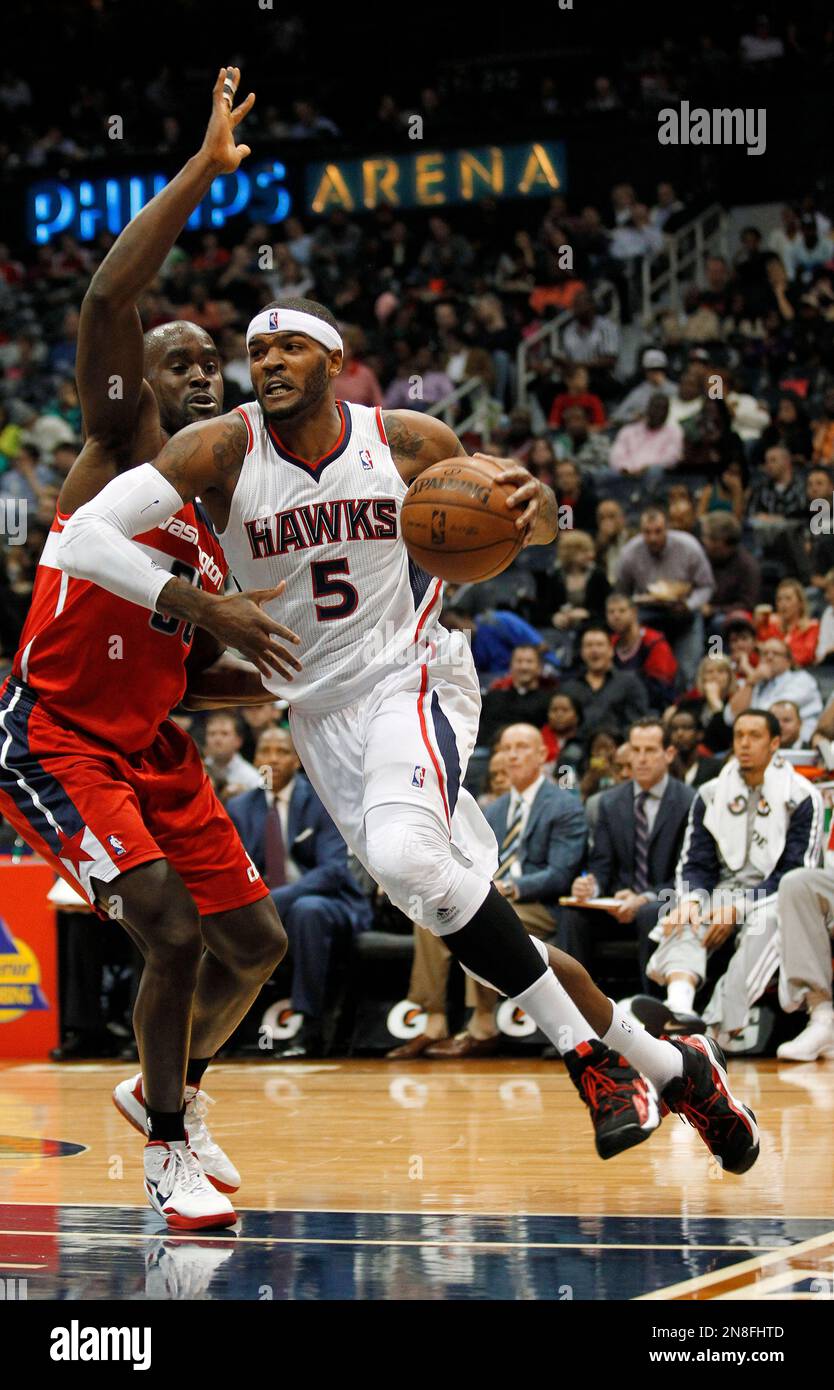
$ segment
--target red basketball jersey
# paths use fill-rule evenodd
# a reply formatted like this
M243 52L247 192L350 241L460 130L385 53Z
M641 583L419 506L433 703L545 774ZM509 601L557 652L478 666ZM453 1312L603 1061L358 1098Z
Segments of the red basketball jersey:
M180 702L186 686L185 662L193 637L193 626L173 617L158 614L124 600L90 582L70 577L55 564L59 535L69 516L57 513L38 564L31 605L13 667L13 674L31 687L54 719L82 729L127 754L149 747L170 710ZM222 593L227 569L222 549L199 502L185 507L167 522L133 538L156 564L212 593Z

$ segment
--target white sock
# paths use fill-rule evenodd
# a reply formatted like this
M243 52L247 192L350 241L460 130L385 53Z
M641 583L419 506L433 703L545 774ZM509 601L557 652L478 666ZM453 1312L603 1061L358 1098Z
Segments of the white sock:
M552 970L548 970L512 1001L533 1019L541 1030L562 1055L574 1049L583 1041L595 1040L597 1035L576 1007Z
M831 1000L822 1000L812 1007L810 1014L810 1021L830 1027L834 1024L834 1006Z
M627 1016L617 1003L612 1000L612 1024L602 1040L612 1050L625 1056L629 1063L650 1080L660 1093L673 1078L683 1075L683 1060L679 1051L671 1043L654 1038L639 1024L630 1022Z
M691 982L683 980L669 981L667 988L666 1005L673 1013L691 1013L693 1010L696 987Z

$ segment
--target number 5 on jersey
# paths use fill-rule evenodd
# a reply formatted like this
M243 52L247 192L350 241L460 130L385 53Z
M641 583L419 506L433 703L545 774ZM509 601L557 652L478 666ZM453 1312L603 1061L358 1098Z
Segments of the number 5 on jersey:
M346 580L333 577L337 575L346 575L350 573L348 558L333 559L311 563L312 592L314 600L326 598L338 598L338 603L325 606L319 602L315 603L317 621L324 622L344 618L355 612L358 606L359 598L356 588Z

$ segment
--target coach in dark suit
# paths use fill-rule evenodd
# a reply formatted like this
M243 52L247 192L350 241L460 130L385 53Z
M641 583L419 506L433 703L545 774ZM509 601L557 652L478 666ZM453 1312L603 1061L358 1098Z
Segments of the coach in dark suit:
M645 966L654 948L647 936L658 920L663 900L660 895L672 888L690 806L694 796L693 789L668 774L676 751L669 732L658 720L648 716L633 724L628 737L632 755L631 780L602 794L588 873L575 879L570 892L577 898L616 897L621 901L617 912L583 908L563 908L560 924L560 945L593 974L595 944L601 939L633 939L637 934L641 975L646 988Z
M292 999L294 1009L304 1016L304 1026L283 1055L315 1055L321 1048L322 1018L331 948L337 935L364 932L371 924L371 906L348 870L346 844L303 773L288 731L272 728L261 734L256 747L256 765L263 773L265 785L232 798L226 807L252 860L263 875L287 933L293 970Z
M540 731L532 725L516 724L505 729L497 747L505 756L511 789L483 811L497 838L500 862L494 880L497 889L510 900L527 931L541 939L551 938L556 931L559 896L567 893L585 852L586 826L583 808L576 794L557 786L542 773L547 754ZM466 976L466 1002L473 1010L466 1032L433 1044L423 1052L427 1058L459 1058L496 1053L499 1043L493 1012L499 997L494 990ZM415 945L415 965L409 997L422 1004L423 999L412 991L420 989L419 968L423 951L429 951L434 962L438 955L435 945L417 938Z

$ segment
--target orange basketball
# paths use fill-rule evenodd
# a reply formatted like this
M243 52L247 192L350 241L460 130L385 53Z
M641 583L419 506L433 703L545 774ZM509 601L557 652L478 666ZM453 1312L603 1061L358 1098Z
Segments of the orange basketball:
M521 511L508 509L506 500L519 484L497 482L499 467L484 460L460 456L436 463L420 474L409 487L401 512L402 535L409 553L417 564L434 576L454 582L486 580L505 570L521 549L525 534L515 526Z

